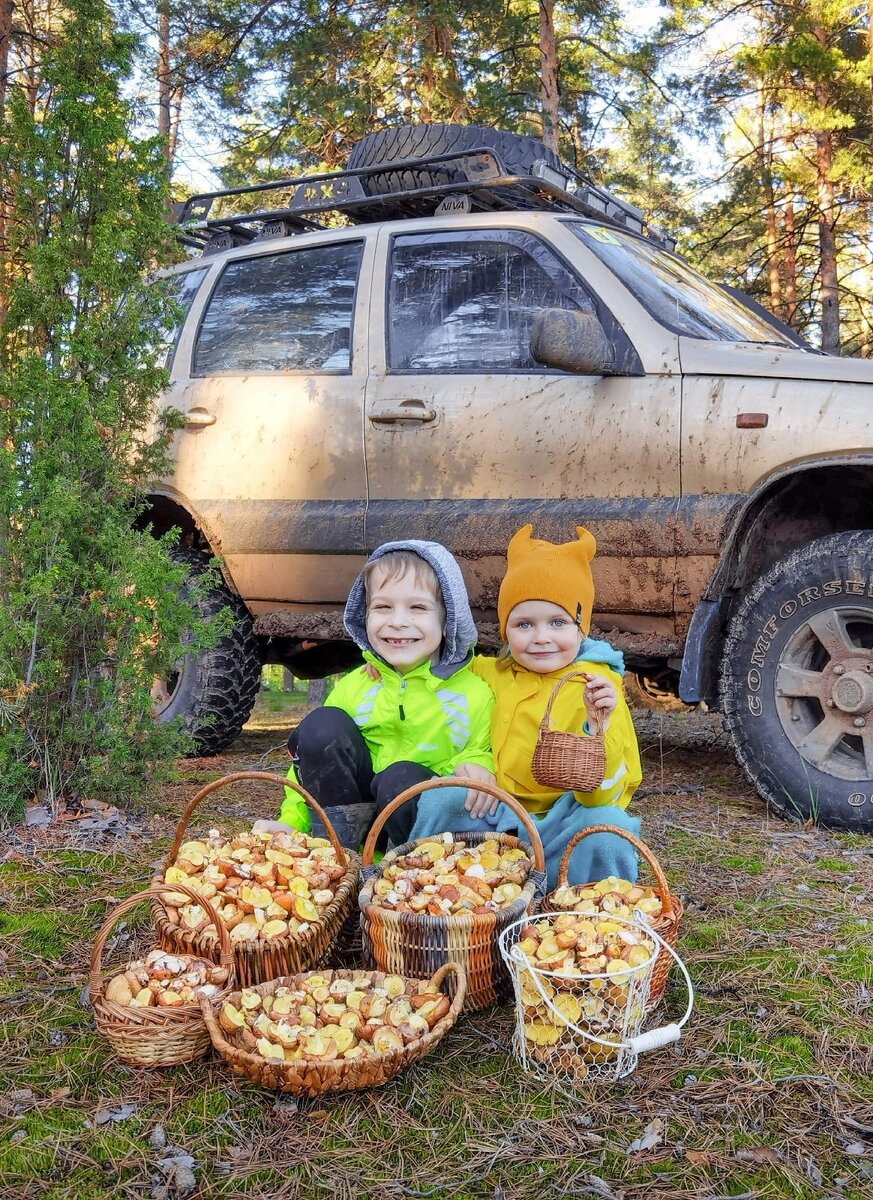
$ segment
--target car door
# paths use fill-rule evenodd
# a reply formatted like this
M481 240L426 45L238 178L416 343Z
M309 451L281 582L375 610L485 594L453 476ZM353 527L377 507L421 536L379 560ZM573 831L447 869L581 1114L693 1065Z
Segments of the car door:
M175 437L176 470L171 482L200 520L215 552L221 554L233 582L255 612L270 601L341 602L360 565L366 492L362 415L367 367L366 312L359 285L369 255L365 236L336 233L329 238L282 239L253 252L229 257L206 299L192 315L175 357L176 378L172 400L184 413L185 426Z
M375 281L384 276L384 300L374 282L372 368L367 390L365 431L369 494L365 533L368 547L396 537L431 537L449 546L460 557L475 606L493 609L509 536L530 520L537 536L563 541L572 536L575 523L588 524L600 543L595 566L598 624L606 628L653 629L672 635L674 536L671 519L678 498L679 381L667 356L661 355L659 372L647 373L626 334L598 293L544 239L520 228L467 226L383 233L378 252ZM595 313L630 375L609 378L547 369L532 359L530 333L537 312L557 307ZM579 243L567 232L567 246L572 253Z

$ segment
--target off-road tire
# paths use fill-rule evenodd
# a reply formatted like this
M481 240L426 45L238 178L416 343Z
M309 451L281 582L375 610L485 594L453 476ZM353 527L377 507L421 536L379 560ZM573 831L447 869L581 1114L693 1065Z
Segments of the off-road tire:
M217 754L235 740L250 715L260 686L261 664L251 618L242 600L229 589L221 580L199 593L193 600L203 620L208 620L227 607L233 615L233 628L210 648L186 654L167 683L172 684L168 700L157 709L158 719L165 722L182 716L182 726L195 740L190 755L207 756ZM210 558L198 552L176 547L170 552L174 562L185 566L189 577L203 577Z
M556 170L561 165L558 156L537 139L477 125L441 124L398 125L367 135L352 147L347 164L349 169L377 166L412 158L454 153L485 147L496 151L509 175L530 175L535 163L541 160ZM460 181L465 178L447 163L444 167L390 171L362 177L363 188L368 195L383 196L394 192Z
M722 661L721 694L726 725L737 756L748 777L772 809L786 816L834 828L873 833L873 532L857 531L830 535L807 544L771 566L753 585L732 619Z

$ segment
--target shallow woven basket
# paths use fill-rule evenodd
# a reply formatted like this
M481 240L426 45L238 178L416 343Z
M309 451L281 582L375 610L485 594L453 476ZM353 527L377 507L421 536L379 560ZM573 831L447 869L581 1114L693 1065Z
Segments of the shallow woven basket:
M559 691L568 682L576 680L587 682L592 678L587 672L576 671L568 674L558 681L551 693L539 728L531 765L532 776L540 785L562 791L593 791L602 783L605 770L605 751L601 717L597 714L591 719L595 730L589 735L550 729L550 723L552 706Z
M236 978L241 986L247 986L282 976L306 971L322 963L339 937L354 906L359 883L360 863L358 856L343 848L325 812L310 794L293 782L274 773L253 771L230 774L205 786L191 799L182 815L171 847L157 880L162 883L164 871L174 863L192 815L203 799L216 790L239 781L258 780L270 782L281 788L290 787L301 796L321 820L340 863L345 864L346 869L333 898L318 920L311 922L303 934L285 934L272 939L231 943ZM170 923L165 907L156 900L153 915L161 946L177 952L192 953L214 961L218 948L213 937Z
M312 1097L328 1092L376 1087L390 1080L406 1067L428 1054L457 1020L462 1008L466 991L466 978L463 969L454 963L447 963L433 974L432 982L439 986L450 976L455 983L449 1013L430 1030L401 1050L380 1054L373 1053L359 1059L348 1060L341 1058L319 1061L276 1063L229 1043L209 1005L203 1005L203 1017L215 1048L237 1074L262 1087ZM339 978L355 981L373 976L384 978L384 973L350 970L318 971L328 981ZM282 978L260 985L256 989L262 996L273 992L280 986L296 987L307 975L303 973L291 978ZM238 1001L239 992L228 998L231 1003Z
M467 976L466 1010L474 1010L504 1001L512 995L512 982L497 945L498 934L508 925L536 909L545 888L545 860L541 839L529 815L515 798L495 785L476 782L475 787L501 800L516 815L530 837L530 846L510 834L491 832L454 832L454 839L472 846L487 840L498 841L503 848L521 848L534 863L519 897L498 912L486 914L468 913L446 916L397 911L372 904L373 885L387 866L419 845L437 840L436 836L416 839L387 852L377 867L372 865L376 839L387 819L404 803L423 792L442 787L470 787L470 780L454 777L429 779L404 791L379 814L370 831L363 849L362 868L363 885L359 897L364 958L383 971L417 979L427 979L448 960L462 964Z
M132 1007L120 1005L107 999L104 991L109 980L122 971L115 971L105 980L102 974L102 955L109 933L117 920L137 905L147 900L153 902L163 891L181 891L202 906L218 932L219 964L229 969L228 983L210 1000L202 999L207 1008L213 1003L223 1003L234 986L233 957L227 932L213 906L188 887L181 885L158 885L129 897L112 910L99 931L92 950L89 981L89 996L97 1028L109 1041L119 1058L135 1066L146 1067L168 1066L189 1062L202 1056L210 1047L210 1037L204 1019L200 1000L176 1007ZM215 965L211 957L185 955L195 961Z
M598 833L609 833L628 841L650 868L655 881L655 889L662 903L662 912L656 917L646 919L647 923L672 947L676 946L679 922L683 911L682 903L670 890L666 876L657 858L647 845L625 830L609 825L595 825L580 831L570 839L559 865L555 890L567 884L567 873L572 853L576 847L585 837ZM669 953L662 948L653 968L646 1007L654 1008L661 999L673 960ZM551 904L551 896L555 893L551 892L542 901L542 911L553 912L564 911ZM599 881L573 886L588 887Z

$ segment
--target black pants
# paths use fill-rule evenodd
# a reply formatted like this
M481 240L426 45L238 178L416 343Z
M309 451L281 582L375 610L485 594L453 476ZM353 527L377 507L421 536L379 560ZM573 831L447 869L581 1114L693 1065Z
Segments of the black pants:
M381 812L396 796L409 787L434 777L434 773L421 765L407 761L396 762L378 773L374 773L369 751L360 731L349 715L337 708L323 707L310 712L291 733L288 744L300 784L326 809L342 844L356 848L377 812ZM415 821L418 800L412 799L388 819L385 828L387 838L394 846L405 842Z

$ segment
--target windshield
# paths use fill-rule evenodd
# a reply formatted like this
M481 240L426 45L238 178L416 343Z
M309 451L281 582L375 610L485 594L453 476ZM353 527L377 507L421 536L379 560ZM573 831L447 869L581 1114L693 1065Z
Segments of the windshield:
M652 244L618 230L586 222L568 221L568 225L580 240L607 265L656 320L678 334L714 341L761 342L796 347L777 327L744 306L681 260Z

